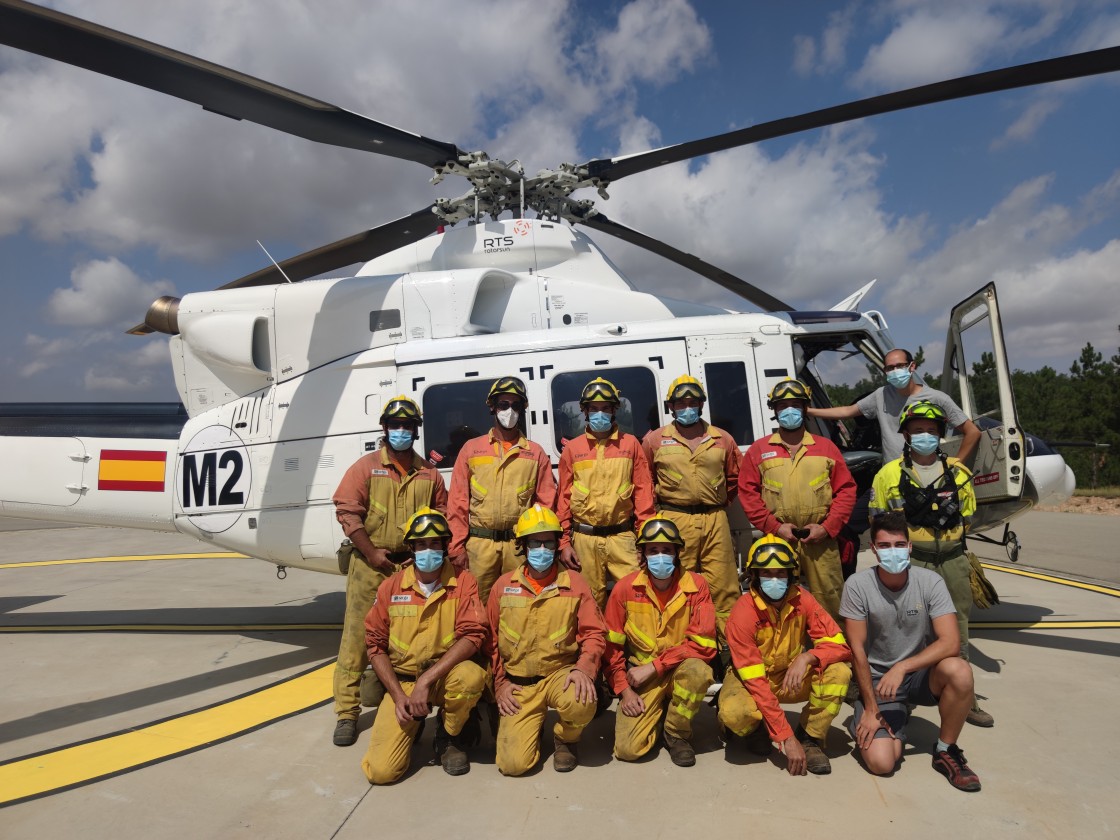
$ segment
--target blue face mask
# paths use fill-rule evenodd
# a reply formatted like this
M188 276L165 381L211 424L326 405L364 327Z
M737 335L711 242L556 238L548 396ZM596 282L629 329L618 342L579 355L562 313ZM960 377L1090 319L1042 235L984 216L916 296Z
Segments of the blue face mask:
M770 599L776 601L781 600L785 595L789 587L789 582L788 577L780 577L776 578L762 577L760 580L760 587L764 595Z
M391 447L396 451L404 451L412 447L413 439L413 431L406 429L390 429L387 436Z
M918 433L910 435L910 445L913 450L921 455L928 455L937 451L940 440L938 436L931 433Z
M693 425L699 421L700 417L699 409L695 407L688 407L683 409L677 410L674 414L676 421L683 426L689 426Z
M613 417L609 412L591 412L588 417L588 425L593 432L602 433L609 431L613 425Z
M879 548L875 549L878 557L879 565L887 572L893 574L897 574L906 570L910 565L910 556L909 549L904 547L897 548Z
M897 389L903 388L909 384L912 377L912 372L908 369L898 369L887 372L886 379L889 384Z
M444 561L444 551L437 549L425 549L414 552L414 565L417 570L421 572L428 573L434 572L440 569Z
M671 554L659 553L646 556L645 558L648 571L653 577L659 580L665 580L672 576L675 570L675 557Z
M794 430L802 426L804 417L802 410L797 408L787 407L779 412L777 416L779 424L783 429L790 430Z
M532 569L539 573L545 572L553 565L555 557L555 550L547 547L532 547L527 550L527 562Z

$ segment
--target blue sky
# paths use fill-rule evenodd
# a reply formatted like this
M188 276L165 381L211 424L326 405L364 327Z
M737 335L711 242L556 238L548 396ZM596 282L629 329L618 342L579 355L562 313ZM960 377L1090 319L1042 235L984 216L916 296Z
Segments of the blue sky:
M312 2L246 0L65 0L57 8L234 68L418 133L524 163L527 170L670 144L928 82L1120 43L1120 3L1065 0L918 3L914 0L811 4L686 2ZM667 240L805 308L829 306L875 277L879 282L865 304L885 312L897 340L940 360L948 306L993 278L997 282L1012 367L1066 369L1087 340L1111 355L1120 343L1120 158L1120 74L888 115L661 168L616 183L601 208L613 219ZM465 188L449 180L433 189L420 165L315 144L221 117L121 82L0 47L0 259L5 305L0 313L0 400L174 400L165 339L123 336L157 295L210 289L262 266L259 238L278 259L398 217ZM641 288L735 306L735 297L668 264L598 235L597 240Z

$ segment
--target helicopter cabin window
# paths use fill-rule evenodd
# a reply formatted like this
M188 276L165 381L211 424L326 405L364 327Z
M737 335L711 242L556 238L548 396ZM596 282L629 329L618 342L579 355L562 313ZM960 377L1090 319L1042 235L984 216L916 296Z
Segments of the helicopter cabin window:
M484 434L492 427L493 423L486 401L493 379L437 385L428 388L422 396L423 425L422 429L426 451L437 453L442 459L436 466L450 469L466 441ZM518 423L525 433L525 420L523 416Z
M558 374L551 382L551 402L554 420L553 426L557 451L562 450L562 440L575 438L585 431L585 420L579 404L580 395L585 385L597 377L607 379L620 390L621 404L616 413L616 420L620 429L642 439L649 431L662 425L662 406L657 391L657 384L652 371L643 367L603 368Z
M813 405L819 407L851 405L883 384L882 356L870 338L862 333L812 334L794 339L795 375L812 389ZM853 419L840 421L809 420L808 427L812 433L828 437L843 451L877 451L881 448L878 423L859 416Z
M728 432L739 446L749 446L755 438L752 420L753 411L746 375L746 365L742 362L715 362L704 365L708 416L712 424Z
M401 328L401 317L399 309L388 309L384 310L371 310L369 320L371 333L384 330Z

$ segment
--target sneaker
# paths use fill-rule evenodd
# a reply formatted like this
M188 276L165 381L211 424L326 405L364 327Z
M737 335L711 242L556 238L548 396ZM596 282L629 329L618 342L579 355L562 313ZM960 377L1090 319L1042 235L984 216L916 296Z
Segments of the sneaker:
M760 723L757 728L746 736L746 745L748 749L752 754L764 757L769 756L772 751L773 747L768 730L765 723Z
M671 760L676 766L685 767L690 767L695 765L696 761L695 751L687 740L665 734L665 741Z
M576 744L569 744L558 740L554 740L553 767L556 772L569 772L577 767L579 763Z
M984 728L990 728L994 726L994 717L986 711L980 708L975 701L967 715L966 720L969 724Z
M354 744L357 739L357 720L349 718L339 718L333 733L333 745L342 747Z
M815 775L826 775L831 773L831 766L830 761L817 740L809 735L799 726L796 734L799 742L805 751L807 771Z
M947 778L951 785L960 790L972 792L981 790L980 778L968 767L964 754L956 744L950 744L947 750L937 751L935 743L933 752L932 767Z

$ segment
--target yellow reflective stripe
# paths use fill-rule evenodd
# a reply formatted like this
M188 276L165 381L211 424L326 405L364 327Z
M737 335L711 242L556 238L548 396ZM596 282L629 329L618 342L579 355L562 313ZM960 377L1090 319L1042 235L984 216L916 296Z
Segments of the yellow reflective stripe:
M626 481L620 485L617 492L620 496L632 487L632 484L628 481Z
M722 473L709 480L709 484L714 487L718 486L726 480L726 476Z
M784 483L763 475L762 481L763 485L776 490L781 490Z
M824 482L828 482L830 477L829 472L825 471L816 477L810 480L809 484L812 488Z
M557 639L562 638L566 636L571 632L571 628L564 627L548 636L549 641L554 641Z
M765 677L765 668L764 664L757 664L736 669L736 672L742 681Z
M513 640L520 641L521 635L510 627L503 619L500 619L499 624L500 629L504 630Z
M820 638L814 641L814 646L825 643L846 644L845 638L842 632L840 632L832 636Z
M840 697L846 694L848 684L813 684L811 687L811 693L821 696L829 696Z
M654 657L653 655L639 653L635 652L632 657L642 664L646 664L653 661Z
M387 513L387 507L374 499L370 499L370 505L377 509L382 513Z
M410 647L401 640L391 634L389 636L389 644L402 652L407 652Z
M694 716L697 710L689 708L682 704L676 704L673 708L680 716L690 721Z
M477 698L481 696L481 692L445 692L444 697L448 700L466 699Z
M608 630L608 637L610 642L618 645L622 645L627 641L627 637L624 633Z
M665 471L666 475L672 478L677 479L682 479L684 476L680 473L672 470L666 469Z
M455 635L454 631L449 634L441 641L441 645L445 646L453 643L455 639Z
M626 628L636 639L646 647L653 650L657 649L655 640L651 638L636 627L633 621L627 621Z
M687 637L701 646L714 649L717 647L716 640L711 638L691 634Z
M808 701L810 706L820 708L827 712L834 714L838 714L841 709L842 704L839 702L831 702L825 699L810 696Z
M474 489L478 491L482 495L487 495L488 491L482 484L478 482L473 475L470 478L470 486Z
M673 691L673 695L686 702L693 703L699 702L704 696L687 690L678 684L674 684Z
M535 485L535 477L534 479L516 488L515 492L519 494L528 490L532 489Z
M579 481L573 481L573 488L583 493L590 494L590 488L586 486L586 485Z

